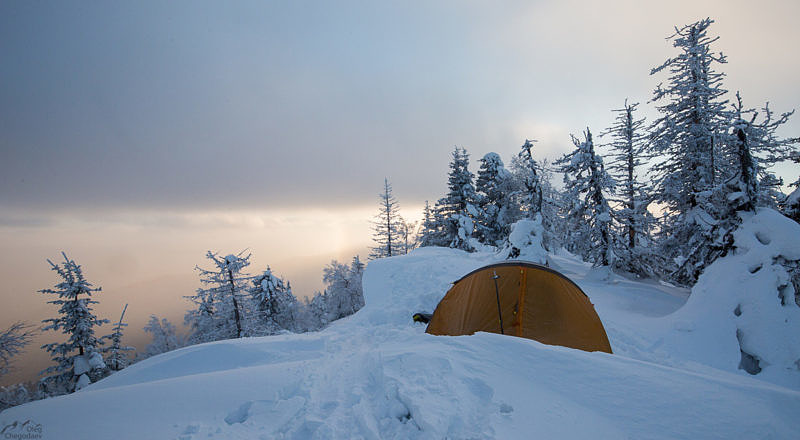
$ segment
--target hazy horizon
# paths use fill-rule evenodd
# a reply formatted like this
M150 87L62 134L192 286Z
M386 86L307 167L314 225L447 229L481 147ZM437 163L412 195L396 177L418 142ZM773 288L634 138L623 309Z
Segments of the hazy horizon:
M301 299L323 289L322 270L333 258L346 263L357 254L367 262L371 209L355 209L349 212L326 215L320 212L295 213L291 216L252 213L204 215L202 219L174 220L181 225L166 227L159 223L149 225L130 220L124 225L114 222L83 222L74 220L54 229L0 227L0 240L7 252L0 254L0 276L7 280L3 288L5 306L0 311L0 322L4 328L16 321L25 321L39 328L41 320L57 315L57 307L45 303L56 298L37 292L61 281L50 268L47 259L57 263L63 261L61 251L81 265L87 280L103 290L92 297L100 303L93 308L97 317L117 321L124 305L129 304L125 319L128 325L123 342L142 350L147 343L147 336L142 330L152 313L181 327L184 313L193 306L184 296L192 295L201 284L195 266L211 268L205 254L208 250L226 255L244 250L252 253L251 264L244 272L256 275L269 267L278 275L291 282L293 293ZM60 333L40 332L24 353L14 360L15 371L0 378L3 385L31 379L49 363L49 355L39 348L42 344L59 341ZM110 333L110 324L97 329L98 336ZM294 243L300 230L309 240ZM274 219L267 228L262 223L263 216Z

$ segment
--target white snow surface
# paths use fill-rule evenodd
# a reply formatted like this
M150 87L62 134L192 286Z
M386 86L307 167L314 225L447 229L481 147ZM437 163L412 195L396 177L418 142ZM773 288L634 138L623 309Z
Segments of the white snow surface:
M680 343L696 344L691 338L666 341L671 334L687 331L675 328L674 312L685 304L688 291L652 282L636 282L613 274L603 279L585 280L590 267L569 255L550 255L551 265L577 282L592 300L607 330L615 354L593 353L542 344L532 340L487 333L455 337L429 335L410 319L413 312L432 311L455 279L496 259L496 255L426 247L408 255L372 261L364 274L365 307L353 316L337 321L319 333L293 334L206 343L151 357L73 394L12 408L0 414L0 424L31 419L42 426L43 439L113 438L118 439L504 439L541 438L580 439L699 439L748 438L794 439L800 431L800 391L761 380L715 359L719 354L713 350L687 357Z
M504 256L508 256L514 247L520 251L518 259L545 265L548 264L548 254L543 245L543 241L544 229L542 225L542 219L541 215L537 215L534 219L526 219L520 220L513 224L504 249L500 254Z
M662 349L673 356L691 360L722 369L737 371L741 360L740 348L759 359L762 370L756 377L800 391L800 308L795 301L795 292L787 272L776 260L800 260L800 225L771 209L760 209L757 215L749 215L734 234L735 251L713 263L699 278L686 305L669 317L663 338L658 339Z

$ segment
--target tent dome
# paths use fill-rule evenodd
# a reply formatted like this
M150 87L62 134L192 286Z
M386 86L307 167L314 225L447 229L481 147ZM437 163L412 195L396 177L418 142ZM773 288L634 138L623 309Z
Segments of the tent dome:
M481 331L499 333L532 339L547 344L564 346L589 351L612 352L606 332L588 297L577 285L562 274L548 267L528 262L515 261L493 264L474 270L454 283L436 308L425 332L436 335L466 335Z

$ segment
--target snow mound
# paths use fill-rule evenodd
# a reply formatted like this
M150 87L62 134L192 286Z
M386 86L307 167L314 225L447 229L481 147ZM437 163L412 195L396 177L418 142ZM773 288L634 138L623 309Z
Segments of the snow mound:
M667 336L667 349L676 355L731 371L747 372L765 380L800 390L800 306L797 301L798 294L787 266L795 268L795 284L800 276L800 225L771 209L760 209L757 215L748 216L734 234L734 252L714 262L700 277L684 307L670 317L673 333Z
M402 326L412 325L411 316L418 312L432 312L453 282L475 269L499 260L494 255L483 253L469 253L455 249L436 247L417 248L408 255L371 261L363 277L365 305L351 320L371 326L381 325Z
M541 216L537 215L535 219L523 219L513 224L504 248L499 254L502 258L523 260L545 265L549 265L548 254L543 245L543 237L544 231Z

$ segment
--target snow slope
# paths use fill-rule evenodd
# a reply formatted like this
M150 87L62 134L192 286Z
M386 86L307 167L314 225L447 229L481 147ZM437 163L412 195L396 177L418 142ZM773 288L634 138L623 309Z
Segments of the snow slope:
M74 394L12 408L0 414L0 426L29 419L42 426L43 439L113 438L118 439L435 439L594 438L615 439L796 438L800 430L800 392L753 378L745 373L726 371L679 357L659 346L668 318L685 303L687 292L666 286L636 282L612 275L597 276L590 268L566 255L552 256L552 264L577 281L595 303L616 354L590 353L513 337L485 333L456 337L432 336L410 321L413 311L432 310L452 282L473 269L493 261L494 255L425 247L405 256L370 262L363 279L367 305L355 315L336 322L320 333L224 341L189 347L147 359Z

